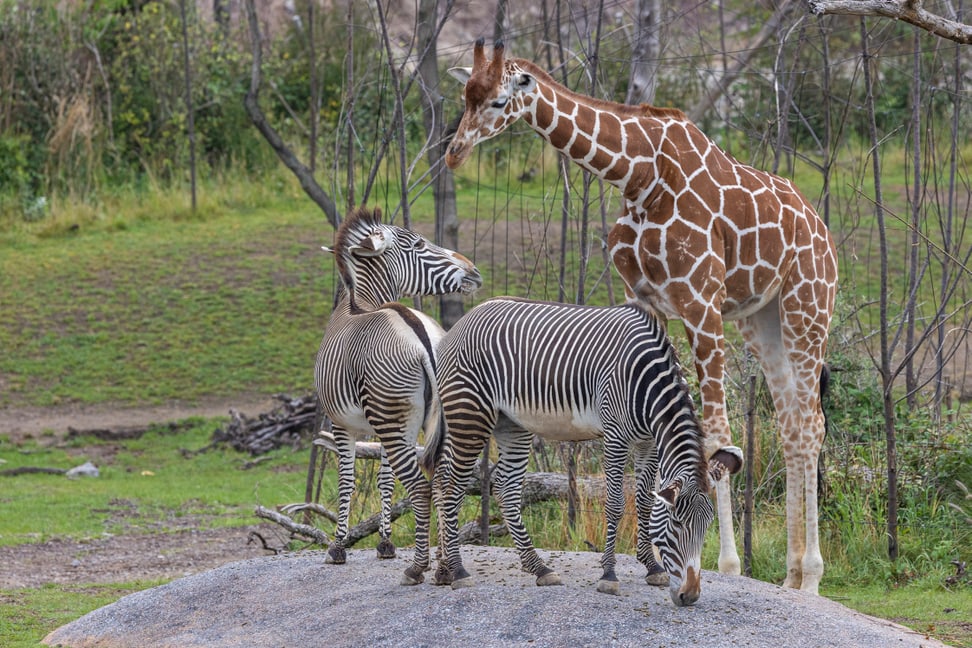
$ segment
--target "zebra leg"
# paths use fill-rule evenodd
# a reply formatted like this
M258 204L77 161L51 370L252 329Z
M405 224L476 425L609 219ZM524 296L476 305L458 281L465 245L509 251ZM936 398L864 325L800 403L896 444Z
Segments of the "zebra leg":
M601 562L603 573L597 585L597 591L608 594L618 595L621 591L615 571L615 550L617 531L624 508L625 500L623 489L623 473L626 460L626 448L619 443L610 441L610 433L606 430L604 448L604 466L607 490L605 509L607 527L606 534L605 547Z
M331 428L338 454L338 482L339 498L338 521L334 539L328 548L325 564L344 564L346 560L346 546L349 524L351 498L355 488L355 453L354 442L346 430L336 425Z
M429 482L419 470L414 443L409 443L405 435L397 434L391 437L382 437L382 444L393 472L403 484L411 501L415 519L415 548L412 565L405 569L401 585L415 585L424 582L424 571L429 567L429 531L431 507L431 488Z
M670 578L664 568L657 563L649 532L650 514L654 501L653 490L658 468L658 458L654 443L650 441L643 441L634 444L634 467L636 479L636 507L638 520L637 539L637 558L646 568L647 572L645 578L646 584L654 586L667 586Z
M532 439L532 435L527 431L514 427L500 426L493 432L499 451L499 461L494 473L493 491L498 500L509 531L520 554L522 570L536 576L537 586L559 585L563 584L559 575L541 560L523 523L521 514L523 481L528 462Z
M394 477L384 447L381 452L378 479L378 485L381 503L381 511L379 527L380 540L376 548L377 558L382 559L396 558L396 548L390 539L391 531L391 503L394 486Z
M471 482L476 461L485 446L488 434L471 432L468 437L464 434L461 447L451 443L452 439L447 439L445 450L436 471L435 479L439 481L440 497L440 542L444 547L444 556L449 574L448 581L453 589L468 587L474 584L471 576L462 564L458 541L458 513L462 503L467 485Z

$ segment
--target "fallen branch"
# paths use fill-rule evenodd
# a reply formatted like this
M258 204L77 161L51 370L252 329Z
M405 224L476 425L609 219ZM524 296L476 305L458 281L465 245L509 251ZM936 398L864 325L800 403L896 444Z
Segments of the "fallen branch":
M15 468L0 470L0 476L14 476L26 474L51 474L64 475L67 470L45 467L40 467L25 466Z
M255 510L255 514L259 517L272 521L282 526L293 534L309 538L317 544L324 545L328 545L330 541L326 533L319 529L309 525L297 523L290 518L277 512L258 505Z

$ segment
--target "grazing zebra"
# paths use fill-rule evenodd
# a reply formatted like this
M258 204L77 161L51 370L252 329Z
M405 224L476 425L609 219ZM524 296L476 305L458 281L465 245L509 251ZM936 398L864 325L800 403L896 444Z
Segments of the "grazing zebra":
M381 222L381 211L360 208L347 215L336 235L333 252L346 293L332 312L316 360L315 385L324 413L330 418L339 455L339 511L337 529L325 562L337 564L345 562L351 496L354 489L355 438L377 435L383 449L378 481L382 504L378 557L395 557L395 546L389 541L391 498L395 474L405 486L414 509L416 524L416 545L413 563L405 572L402 584L419 584L428 565L428 538L431 486L418 467L415 447L419 429L433 430L439 417L436 383L434 350L444 332L432 318L394 301L406 295L426 295L473 291L483 283L477 268L461 254L433 245L417 233Z
M668 586L675 605L694 604L700 593L700 557L704 535L715 514L708 496L709 480L740 469L742 452L731 445L717 451L707 464L703 449L703 434L673 349L661 325L646 308L636 303L603 308L502 298L483 302L460 319L438 345L438 378L444 423L427 443L423 466L436 465L432 491L439 511L441 558L435 581L461 587L472 583L462 564L457 541L458 511L475 462L492 432L500 453L494 476L494 491L520 556L523 570L536 575L538 585L561 584L560 577L540 560L521 519L521 493L533 433L554 441L603 439L607 530L599 592L619 593L614 556L617 527L624 508L623 475L629 449L634 455L638 525L637 559L647 568L647 583ZM656 564L651 543L657 548L663 565Z

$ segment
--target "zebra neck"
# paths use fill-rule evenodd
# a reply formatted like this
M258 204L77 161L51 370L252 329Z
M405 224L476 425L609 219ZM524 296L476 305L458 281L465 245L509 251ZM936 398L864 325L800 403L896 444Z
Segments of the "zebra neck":
M402 296L400 291L393 290L390 284L384 285L373 283L363 283L358 282L349 292L349 303L352 312L372 311L387 303L398 301Z

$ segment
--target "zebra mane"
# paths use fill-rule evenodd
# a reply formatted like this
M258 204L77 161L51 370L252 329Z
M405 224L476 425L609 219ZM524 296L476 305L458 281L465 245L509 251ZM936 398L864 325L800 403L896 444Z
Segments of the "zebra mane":
M334 253L339 274L353 305L354 303L355 281L354 274L349 265L350 256L349 249L354 245L359 243L369 234L382 225L382 216L381 209L377 207L371 209L361 206L348 213L337 230L335 237Z
M693 427L697 434L695 435L698 445L699 462L693 467L696 481L700 488L704 490L708 481L708 462L705 457L705 430L701 423L696 406L687 382L684 377L683 365L679 359L677 347L673 343L664 328L663 320L653 308L640 301L628 302L623 306L637 308L645 319L646 324L654 330L658 330L666 339L675 363L675 370L678 382L678 388L684 398L690 403L689 412Z

